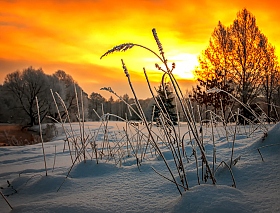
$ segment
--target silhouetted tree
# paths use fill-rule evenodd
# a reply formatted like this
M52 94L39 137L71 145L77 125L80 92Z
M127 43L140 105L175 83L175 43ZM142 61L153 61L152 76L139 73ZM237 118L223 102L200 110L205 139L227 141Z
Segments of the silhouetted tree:
M100 119L99 118L94 111L95 110L98 114L100 117L102 114L102 104L104 104L106 100L103 96L98 93L92 92L89 98L88 109L89 113L88 114L89 118L96 121Z
M211 37L209 47L204 52L200 58L200 68L196 73L198 79L202 79L204 81L213 81L216 77L212 74L218 71L219 75L217 76L222 76L224 82L224 86L228 84L230 78L234 86L235 97L245 104L250 105L261 92L262 80L266 73L270 73L267 65L271 59L275 61L274 51L270 51L271 45L267 42L267 38L265 36L259 29L256 24L256 19L246 8L237 13L237 17L231 26L227 28L225 27L219 22ZM246 118L250 117L250 113L246 108L241 106L241 112Z
M160 85L158 91L157 89L157 94L156 99L160 107L159 108L156 104L155 106L154 117L154 121L158 121L159 118L161 113L163 113L171 120L173 124L177 124L177 120L178 120L176 112L176 107L174 103L174 96L170 86L168 83L164 83Z
M123 118L127 118L125 117L129 118L130 116L130 115L127 104L129 104L133 103L133 100L131 101L128 94L125 94L121 97L123 101L120 102L120 111L118 115Z
M2 85L0 85L0 123L14 122L13 121L13 112L15 107L12 95L8 92L6 91L4 86Z
M262 94L264 95L267 107L267 116L270 118L272 114L272 103L277 101L272 99L277 94L277 90L280 85L279 81L280 79L280 72L278 63L277 58L275 55L275 48L268 44L266 39L263 45L268 45L267 49L265 51L266 61L264 65L264 70L265 72L262 81ZM267 120L270 122L270 119ZM274 116L276 116L275 113Z
M104 109L105 113L109 113L112 114L113 113L112 109L114 101L113 97L111 95L110 98L105 102L105 106Z
M233 104L232 98L226 93L230 94L233 92L232 81L230 80L225 83L224 78L224 76L218 71L217 71L214 76L205 80L201 79L198 79L199 85L195 86L197 87L193 89L193 97L196 102L200 105L205 105L206 111L209 107L213 107L215 114L218 114L219 109L224 118L226 118L226 109ZM214 88L217 88L227 92L227 93L221 92L217 93L216 92L212 93L210 93L206 92Z
M82 89L74 80L71 75L67 74L66 72L62 70L57 70L53 75L53 77L57 78L62 87L62 89L59 94L62 98L66 107L66 109L60 105L59 106L60 113L62 118L65 118L67 111L69 115L71 120L76 120L77 118L77 107L78 103L80 108L81 108L81 99L77 102L77 96L78 97L79 100L79 97L81 98L81 93ZM58 119L57 114L56 112L53 116L54 118ZM60 103L60 100L56 97L57 98L57 102ZM88 96L83 93L84 95L82 96ZM85 97L84 100L82 101L85 101Z
M3 86L7 92L11 93L14 99L13 100L15 103L14 116L18 116L22 115L24 119L26 116L29 120L28 125L33 125L38 122L37 117L37 108L35 98L36 96L38 99L41 119L43 120L49 111L51 107L52 100L50 90L54 86L56 86L53 91L58 91L57 88L59 88L57 85L53 85L54 82L52 77L44 74L43 69L36 69L29 67L21 72L20 71L16 71L7 75L4 82Z
M231 94L233 91L233 83L231 79L229 79L230 61L229 62L230 53L232 48L232 44L230 39L230 35L225 26L219 22L217 27L214 30L211 37L209 46L203 53L199 58L200 65L195 71L199 85L193 89L193 96L196 101L199 105L205 105L206 109L212 106L216 114L218 109L222 111L225 118L226 108L233 103L229 95L223 92L219 93L207 93L207 91L213 88L217 88L225 91Z

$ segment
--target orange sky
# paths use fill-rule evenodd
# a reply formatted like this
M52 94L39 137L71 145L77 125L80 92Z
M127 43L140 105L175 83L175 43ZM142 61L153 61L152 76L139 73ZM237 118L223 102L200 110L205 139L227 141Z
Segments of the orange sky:
M243 0L231 1L219 0L215 1L211 0L141 0L137 1L109 0L82 0L78 1L70 0L34 1L0 0L0 83L3 83L5 76L9 73L32 66L36 68L42 67L45 73L51 74L60 69L71 75L88 94L92 92L97 92L108 98L109 94L98 89L109 86L120 95L127 93L132 97L124 74L121 67L121 58L124 60L130 72L132 81L140 98L150 97L148 90L144 84L143 67L146 67L148 74L153 81L158 81L160 73L154 69L154 64L159 62L151 53L136 47L124 53L115 53L100 60L100 56L116 45L127 42L141 44L157 51L157 47L151 32L152 28L156 28L167 58L171 62L175 61L177 68L174 72L179 75L178 79L184 77L185 79L179 81L183 90L193 84L187 78L191 78L191 71L197 63L197 57L207 46L211 35L219 20L228 27L236 17L237 12L245 7L256 16L257 24L262 32L267 36L270 43L276 47L276 55L280 57L280 31L279 27L280 15L279 11L280 5L277 0L258 1L254 0ZM157 86L158 82L152 85Z

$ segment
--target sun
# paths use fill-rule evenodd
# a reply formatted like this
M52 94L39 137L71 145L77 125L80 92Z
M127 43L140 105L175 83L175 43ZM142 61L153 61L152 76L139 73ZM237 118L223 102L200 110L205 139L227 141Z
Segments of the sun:
M180 54L169 57L169 62L175 62L175 70L174 68L173 73L177 78L184 79L194 79L193 71L195 68L195 67L199 65L199 63L197 59L197 55L193 54L189 54L188 53L184 54Z

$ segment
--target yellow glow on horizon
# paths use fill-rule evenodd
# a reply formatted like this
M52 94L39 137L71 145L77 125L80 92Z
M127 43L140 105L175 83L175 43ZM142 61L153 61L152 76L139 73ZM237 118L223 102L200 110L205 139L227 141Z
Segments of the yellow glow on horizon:
M184 54L179 54L172 57L170 57L169 61L175 62L175 69L173 70L173 74L179 78L182 79L187 79L194 80L193 69L194 71L195 67L199 65L197 58L197 55L193 54L183 53Z

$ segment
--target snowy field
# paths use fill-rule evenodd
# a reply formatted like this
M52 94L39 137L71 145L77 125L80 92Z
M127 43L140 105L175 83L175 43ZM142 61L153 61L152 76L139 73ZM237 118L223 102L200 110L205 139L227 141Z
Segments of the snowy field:
M1 190L13 208L12 210L1 196L0 199L0 213L13 212L68 212L207 212L280 212L280 169L279 165L280 149L280 124L267 126L269 130L267 136L259 129L253 131L254 127L238 126L234 146L234 159L240 160L231 168L237 188L233 187L233 181L229 170L224 166L218 167L222 161L229 162L232 150L234 125L227 131L231 132L227 138L223 127L214 128L214 135L217 159L214 167L217 184L213 185L211 181L204 182L200 179L200 186L198 183L195 162L187 137L185 139L185 153L184 162L189 188L181 196L173 183L156 173L152 168L166 177L171 178L163 160L155 154L151 147L143 143L140 134L135 134L130 130L131 135L124 134L123 130L126 126L125 122L107 122L105 131L100 122L87 122L84 129L88 131L83 137L80 132L80 127L77 123L71 125L73 137L81 138L86 136L88 142L90 136L96 143L96 154L91 144L87 144L87 149L84 157L77 158L73 145L65 143L65 135L62 127L57 126L58 136L50 142L44 143L47 171L46 175L42 144L13 147L0 147L0 182ZM206 153L212 168L212 153L213 145L212 128L204 126L203 128ZM163 144L159 144L170 167L174 169L174 162L170 150ZM180 130L182 134L187 131L187 124L181 124ZM137 165L136 156L144 161ZM72 161L76 160L75 165L71 169ZM258 151L259 146L262 155L264 162ZM70 132L70 125L64 127ZM144 157L142 150L146 149ZM137 129L145 128L140 125ZM129 145L125 138L129 138ZM101 153L105 154L101 160ZM70 156L69 147L72 151ZM98 154L98 165L96 158ZM106 153L111 150L110 154Z

